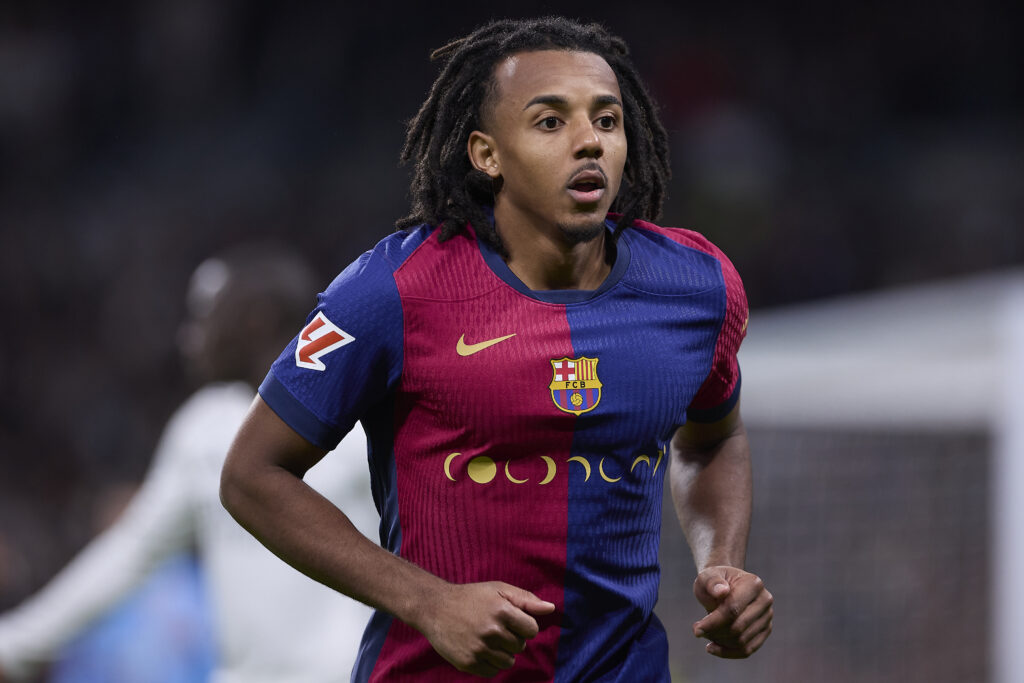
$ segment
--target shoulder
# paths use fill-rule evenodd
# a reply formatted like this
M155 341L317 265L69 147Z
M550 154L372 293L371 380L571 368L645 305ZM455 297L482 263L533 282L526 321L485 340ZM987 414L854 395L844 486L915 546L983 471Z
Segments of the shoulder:
M499 284L487 268L475 232L470 228L443 240L440 229L427 225L422 225L389 236L363 255L338 276L326 293L330 295L334 289L347 287L353 281L358 280L373 288L378 296L387 292L395 294L402 300L456 301L475 296Z
M383 239L355 260L336 277L325 291L328 295L337 290L351 287L355 281L369 287L382 286L393 288L395 281L411 284L425 281L434 286L444 284L437 281L453 274L461 273L483 262L475 235L470 229L442 241L440 229L424 224L394 233Z
M355 280L392 279L395 271L401 268L433 234L435 230L429 226L424 225L393 233L381 240L372 248L363 253L336 276L326 291L342 287Z
M703 290L723 287L730 292L743 293L742 281L734 265L722 250L699 232L682 228L659 226L649 222L637 220L621 236L627 240L636 271L644 275L646 280L673 281L688 290Z
M691 249L706 254L716 260L727 264L731 269L732 265L723 251L702 234L697 231L683 228L659 226L649 222L636 220L631 227L632 232L638 239L658 242L664 244L666 241L683 249Z

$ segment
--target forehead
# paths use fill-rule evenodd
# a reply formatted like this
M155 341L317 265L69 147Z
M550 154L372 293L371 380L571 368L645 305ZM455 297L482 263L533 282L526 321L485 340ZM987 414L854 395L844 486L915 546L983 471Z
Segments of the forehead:
M518 53L505 58L496 65L494 75L496 91L492 105L496 110L508 107L520 112L531 99L541 95L575 96L589 99L603 95L612 95L621 99L620 88L614 72L602 56L590 52L555 50L544 50Z

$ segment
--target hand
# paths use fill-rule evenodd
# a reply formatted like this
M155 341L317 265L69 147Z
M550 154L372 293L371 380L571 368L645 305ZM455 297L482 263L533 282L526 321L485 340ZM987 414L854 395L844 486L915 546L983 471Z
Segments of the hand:
M514 665L515 655L525 650L526 641L538 635L539 627L534 617L549 614L555 610L555 604L540 599L530 592L502 582L488 582L469 584L452 584L438 598L436 611L421 630L438 653L460 671L490 677Z
M704 637L711 641L705 648L708 653L722 658L735 659L748 657L760 648L771 633L773 614L773 597L765 588L761 579L755 575L737 568L726 566L708 567L699 574L694 584L694 594L703 607L708 611L708 615L694 624L695 637Z

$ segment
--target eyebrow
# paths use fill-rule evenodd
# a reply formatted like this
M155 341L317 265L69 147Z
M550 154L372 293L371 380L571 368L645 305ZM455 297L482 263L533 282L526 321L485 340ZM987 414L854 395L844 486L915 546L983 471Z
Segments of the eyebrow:
M568 105L568 100L564 96L550 94L552 95L539 95L530 100L523 108L525 110L536 104L541 104L549 106L564 107ZM594 104L599 105L615 105L622 107L622 103L616 96L608 94L609 95L601 95L594 98Z

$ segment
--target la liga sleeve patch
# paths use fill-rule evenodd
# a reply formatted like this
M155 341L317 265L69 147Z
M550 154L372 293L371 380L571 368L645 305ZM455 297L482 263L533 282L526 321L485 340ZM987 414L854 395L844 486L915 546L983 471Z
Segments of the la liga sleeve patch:
M322 359L326 355L354 341L355 337L340 328L328 319L321 310L301 332L298 338L295 353L295 360L298 367L319 371L323 371L327 368Z

